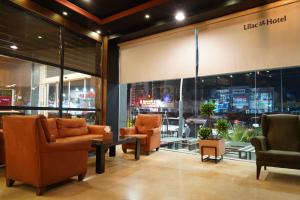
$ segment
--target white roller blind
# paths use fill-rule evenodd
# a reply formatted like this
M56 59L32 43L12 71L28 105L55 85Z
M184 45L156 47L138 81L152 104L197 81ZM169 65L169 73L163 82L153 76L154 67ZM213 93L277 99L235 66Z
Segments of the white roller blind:
M223 21L209 24L207 23L200 24L199 29L199 75L202 76L227 73L276 68L300 65L300 2L295 2L286 5L273 7L274 8L264 7L254 9L252 13L240 13L240 17L235 15L230 18Z
M123 83L145 82L147 81L162 80L183 78L192 77L195 75L195 51L194 28L188 27L183 29L179 29L148 37L141 39L131 41L120 45L120 82Z

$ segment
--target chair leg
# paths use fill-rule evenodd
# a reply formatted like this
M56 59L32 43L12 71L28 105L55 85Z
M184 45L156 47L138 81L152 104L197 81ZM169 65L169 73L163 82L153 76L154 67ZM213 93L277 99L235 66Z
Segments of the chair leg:
M264 170L267 170L267 166L264 166Z
M160 147L156 148L156 151L159 151L160 148L158 148Z
M257 165L257 170L256 179L259 180L259 178L261 170L261 166L259 165Z
M78 175L78 180L79 182L83 180L85 178L86 174L86 172Z
M45 191L45 187L37 187L36 190L36 195L39 196L43 195L44 191Z
M122 149L123 153L127 153L127 149L122 147Z
M12 187L15 181L16 180L14 180L7 178L6 179L6 186L8 187Z

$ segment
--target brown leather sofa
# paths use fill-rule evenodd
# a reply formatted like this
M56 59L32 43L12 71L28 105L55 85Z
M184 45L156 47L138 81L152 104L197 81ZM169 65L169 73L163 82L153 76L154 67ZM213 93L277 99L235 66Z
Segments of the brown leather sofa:
M104 126L87 126L84 119L49 119L39 116L7 116L3 118L3 128L5 148L6 168L6 183L8 187L12 186L15 180L20 181L33 186L37 188L37 195L41 195L47 185L57 183L74 176L78 176L79 181L83 180L87 170L87 166L88 152L91 148L90 141L94 138L110 137L110 133L106 134L104 131Z
M275 114L271 115L263 115L261 125L262 123L262 130L263 136L256 136L251 139L251 144L255 147L256 153L257 177L255 178L259 179L261 168L263 165L266 170L266 166L296 169L300 169L300 123L299 116L295 115L281 114Z
M141 142L141 151L145 153L147 155L149 155L152 150L155 149L158 151L160 146L161 124L162 120L162 116L157 114L139 114L136 118L135 125L134 127L128 128L121 128L120 131L120 135L123 136L132 136L140 138ZM123 152L126 153L128 148L129 149L133 149L135 148L134 144L123 144L122 147Z

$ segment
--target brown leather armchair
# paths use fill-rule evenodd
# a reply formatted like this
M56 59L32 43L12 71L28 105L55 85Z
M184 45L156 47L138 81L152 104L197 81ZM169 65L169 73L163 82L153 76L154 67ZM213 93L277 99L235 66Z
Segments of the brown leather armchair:
M296 169L300 169L300 123L299 116L295 115L279 114L274 114L272 115L263 115L261 125L262 123L262 130L263 136L259 136L251 138L251 144L255 147L256 153L257 179L259 179L261 168L263 165L266 170L266 166Z
M90 147L90 143L88 140L76 141L66 140L58 143L54 141L52 142L48 140L40 117L36 116L8 116L3 118L3 128L5 148L6 168L6 183L8 187L12 186L15 180L20 181L33 186L36 187L37 195L41 195L46 186L62 181L77 175L80 182L85 176L87 168L88 151Z
M4 164L4 156L5 158L4 153L4 142L3 135L3 131L4 130L0 129L0 165Z
M120 131L120 135L123 136L131 136L140 138L141 142L141 151L145 153L147 155L149 155L152 150L155 149L158 151L160 146L161 124L162 120L162 116L157 114L139 114L136 118L135 127L129 128L121 128ZM123 152L126 153L128 148L129 149L133 149L135 148L134 144L123 144L122 147Z

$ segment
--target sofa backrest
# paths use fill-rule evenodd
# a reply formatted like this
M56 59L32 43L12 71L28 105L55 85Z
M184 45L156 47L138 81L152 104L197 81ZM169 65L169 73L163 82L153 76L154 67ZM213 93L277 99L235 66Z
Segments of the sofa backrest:
M155 128L157 128L161 126L162 119L161 115L157 114L139 114L138 116L137 114L135 125L137 129L138 133L144 133L148 130Z
M61 118L57 118L56 121L58 132L59 137L64 137L77 136L84 135L88 134L88 130L86 122L87 121L83 118L69 119Z
M59 136L58 130L56 122L57 118L47 118L47 122L48 128L49 133L51 134L56 138L60 137Z
M299 118L297 115L279 114L274 114L272 115L263 115L262 118L262 127L263 135L267 137L267 144L269 149L279 150L292 151L300 151L300 139Z

